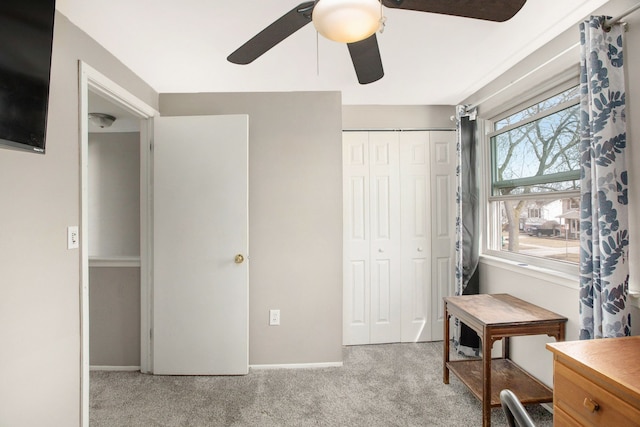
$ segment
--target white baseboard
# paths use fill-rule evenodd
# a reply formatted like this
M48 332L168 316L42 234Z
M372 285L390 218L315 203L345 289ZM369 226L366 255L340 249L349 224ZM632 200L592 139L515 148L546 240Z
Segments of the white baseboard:
M95 365L91 365L90 368L91 371L140 371L140 366L111 366Z
M311 363L289 364L268 364L250 365L251 369L261 370L276 369L311 369L324 368L343 367L343 362L326 362L322 363Z
M278 369L313 369L324 368L343 367L343 362L326 362L322 363L311 363L289 364L270 364L250 365L251 369L261 370ZM90 371L140 371L140 366L114 366L92 365L90 367Z

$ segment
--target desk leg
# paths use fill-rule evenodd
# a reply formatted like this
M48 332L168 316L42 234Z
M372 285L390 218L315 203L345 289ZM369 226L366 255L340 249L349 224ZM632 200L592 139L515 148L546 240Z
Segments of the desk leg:
M488 332L484 329L482 339L483 382L482 405L483 427L490 427L491 423L491 359L492 361L491 353L492 341Z
M506 359L510 358L510 338L505 336L502 340L502 359Z
M443 384L449 384L449 370L447 365L449 361L450 343L450 320L447 309L447 304L448 303L444 302L444 331L443 335L444 339L443 346Z

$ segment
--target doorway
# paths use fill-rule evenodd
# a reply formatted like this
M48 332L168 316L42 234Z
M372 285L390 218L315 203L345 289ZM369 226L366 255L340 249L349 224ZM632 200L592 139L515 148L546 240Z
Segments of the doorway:
M149 330L150 315L149 310L149 226L147 221L149 209L149 163L150 119L158 114L155 110L88 65L80 62L80 110L81 196L80 246L81 262L81 425L89 426L90 335L89 265L92 248L90 236L90 213L89 183L90 179L89 160L89 140L90 128L89 117L90 107L100 109L110 109L111 115L121 115L122 122L131 125L137 122L137 129L139 136L139 219L138 234L139 238L138 257L120 257L120 259L109 259L96 260L103 265L126 266L136 265L140 270L140 371L147 372L150 368L149 336L144 332Z
M80 63L81 199L81 338L81 389L82 425L89 423L90 318L89 266L96 241L107 246L106 259L94 260L112 269L139 268L140 372L157 374L224 375L248 373L248 263L248 154L248 115L161 117L152 109L93 69ZM107 230L97 234L98 227L91 228L91 184L89 128L89 105L105 101L101 108L114 110L139 122L140 132L129 142L138 153L140 158L128 166L135 170L139 164L139 172L128 173L130 182L139 182L138 213L129 214L138 223L120 236ZM119 168L124 164L121 153L112 154L113 147L108 147L104 152L114 157L110 167ZM195 355L204 364L198 365L188 358ZM103 217L94 222L108 222ZM128 187L126 179L121 188Z
M89 90L88 97L89 116L88 137L88 231L89 249L89 344L90 384L94 381L93 371L140 371L140 309L140 120L115 104Z

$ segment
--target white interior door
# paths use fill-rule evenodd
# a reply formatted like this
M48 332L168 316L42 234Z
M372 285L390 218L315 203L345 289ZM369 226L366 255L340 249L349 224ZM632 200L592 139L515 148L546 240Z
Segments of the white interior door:
M248 162L248 116L223 116L161 117L154 119L153 186L153 373L172 375L223 375L244 374L248 372Z

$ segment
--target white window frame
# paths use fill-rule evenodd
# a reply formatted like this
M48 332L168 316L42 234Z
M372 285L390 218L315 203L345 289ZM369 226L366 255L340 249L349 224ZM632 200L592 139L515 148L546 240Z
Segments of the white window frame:
M506 127L494 133L494 124L498 121L563 92L580 84L578 75L555 85L550 89L542 91L524 101L485 120L479 120L478 127L478 133L480 140L480 157L481 161L480 170L482 178L480 182L480 199L485 209L481 210L480 216L482 248L481 255L509 261L523 267L533 267L570 276L579 276L578 264L569 263L550 259L493 249L500 246L501 225L499 219L499 201L505 199L499 196L491 196L492 190L491 136L506 131ZM555 199L576 196L574 191L568 192L555 192L547 194L536 194L535 199ZM506 105L514 105L514 102L507 102ZM551 110L561 110L555 107Z

